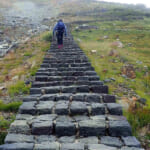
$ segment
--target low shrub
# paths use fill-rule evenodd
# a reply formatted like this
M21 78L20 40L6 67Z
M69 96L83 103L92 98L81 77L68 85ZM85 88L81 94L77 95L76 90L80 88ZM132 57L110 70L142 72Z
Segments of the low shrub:
M138 108L131 109L131 108L127 111L129 112L125 112L125 115L127 118L132 127L132 131L135 136L137 136L138 133L140 128L147 126L150 122L150 116L149 118L150 110L147 108L140 108L138 105Z
M50 32L51 33L47 33L43 36L43 40L48 41L46 42L51 42L52 40L52 33Z
M17 112L19 108L22 103L21 101L12 102L7 104L4 104L3 101L0 101L0 111L4 111Z
M29 94L30 86L27 86L24 81L18 81L17 83L8 87L8 92L11 97L13 97L19 94Z

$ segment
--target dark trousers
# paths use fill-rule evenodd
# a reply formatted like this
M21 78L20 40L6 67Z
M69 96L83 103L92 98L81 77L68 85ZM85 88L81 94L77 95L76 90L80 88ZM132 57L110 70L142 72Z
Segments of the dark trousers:
M56 36L57 38L57 43L58 45L62 45L63 43L63 32L57 32Z

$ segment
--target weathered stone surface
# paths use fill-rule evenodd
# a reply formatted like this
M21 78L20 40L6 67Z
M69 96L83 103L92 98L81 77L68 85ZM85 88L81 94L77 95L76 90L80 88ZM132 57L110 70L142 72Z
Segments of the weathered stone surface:
M74 143L75 141L75 136L62 136L64 137L61 137L57 140L61 143Z
M38 114L51 114L52 112L53 106L54 108L55 103L51 101L40 101L39 104L36 105L36 107Z
M56 137L52 135L42 135L38 136L35 136L35 143L40 144L38 143L47 142L55 142L56 141Z
M78 102L74 101L71 103L70 110L71 115L77 115L88 114L88 108L87 107L88 103L82 102Z
M102 98L104 103L115 103L116 101L116 99L114 95L111 95L103 94Z
M77 92L84 93L88 92L86 93L88 93L89 91L89 87L87 86L81 86L77 87Z
M88 150L117 150L117 148L108 146L101 144L89 144L88 146Z
M119 148L123 146L123 144L119 138L115 137L106 136L102 136L100 142L101 140L101 144L102 144L115 147L119 147Z
M91 86L91 88L90 88L93 93L106 93L107 95L108 91L108 86Z
M72 86L73 87L69 86L71 87L66 87L62 88L62 93L76 93L76 87Z
M114 115L108 115L107 118L109 121L113 121L122 120L127 120L126 117L122 116Z
M122 115L123 114L121 105L119 104L114 103L110 103L108 104L107 105L107 109L108 107L109 114L114 115Z
M20 106L19 111L20 113L25 114L30 114L35 115L36 114L36 110L35 105L36 105L36 101L31 101L33 102L25 102Z
M59 101L56 103L55 112L56 114L61 115L68 115L69 113L69 101Z
M57 136L72 136L76 134L76 128L74 123L67 121L69 122L61 121L63 122L58 122L57 120L55 128L55 132Z
M92 103L91 106L92 109L91 112L92 115L100 115L105 114L105 105L104 104L96 103Z
M122 146L121 150L145 150L143 148L131 147L125 147L127 146L123 147Z
M32 135L17 134L16 134L8 134L5 139L5 143L34 143L34 139Z
M73 116L73 119L77 122L85 120L89 120L89 117L84 115L83 116L81 115L75 115L77 116Z
M122 137L123 143L124 141L125 146L134 147L141 147L141 145L139 141L134 137L133 136L129 136L127 137Z
M34 144L32 143L15 143L11 144L7 144L0 146L0 150L33 150L34 146Z
M73 95L72 100L75 101L79 101L83 102L85 98L83 97L86 97L82 94L75 94L77 95Z
M105 129L106 129L105 125L105 121L101 120L83 120L85 121L80 121L79 124L79 128L80 136L86 136L84 137L89 136L94 136L105 135Z
M80 143L65 143L67 144L62 144L61 149L59 150L84 150L84 144Z
M29 121L33 119L34 117L34 116L26 114L17 114L16 116L16 120L25 120Z
M90 137L84 138L80 138L79 141L80 143L89 144L98 144L98 137L94 136L92 136Z
M57 86L59 87L45 87L41 89L45 91L45 94L49 94L52 93L50 94L60 93L61 87Z
M50 115L42 115L38 116L33 120L32 125L32 134L37 135L48 135L52 134L53 130L53 120L58 116L54 114Z
M112 136L131 136L131 128L128 122L124 120L119 120L121 121L109 121L109 134Z
M100 100L100 95L89 94L91 95L87 95L86 98L86 102L93 103L95 102L100 103L101 99Z
M32 134L37 135L48 135L52 134L53 130L53 122L51 121L43 121L39 122L36 122L32 123Z
M11 133L26 134L30 134L31 133L29 125L28 125L26 120L15 120L10 126L9 132Z
M49 143L51 142L43 142L39 144L35 144L34 150L59 150L60 145L58 144L60 143L55 142Z

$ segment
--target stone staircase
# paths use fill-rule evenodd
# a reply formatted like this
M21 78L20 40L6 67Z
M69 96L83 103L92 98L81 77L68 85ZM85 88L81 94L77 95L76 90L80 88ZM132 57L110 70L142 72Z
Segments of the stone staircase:
M5 144L0 146L0 150L141 150L139 141L134 136L133 138L131 128L126 118L122 116L122 108L119 104L115 103L115 96L108 94L108 87L104 85L102 81L100 81L99 77L96 73L83 52L73 40L72 36L70 34L68 38L64 40L64 49L58 49L55 40L52 44L50 49L46 54L40 69L37 71L35 80L30 91L30 95L23 98L23 103L20 108L15 121L10 125L9 133L5 139Z

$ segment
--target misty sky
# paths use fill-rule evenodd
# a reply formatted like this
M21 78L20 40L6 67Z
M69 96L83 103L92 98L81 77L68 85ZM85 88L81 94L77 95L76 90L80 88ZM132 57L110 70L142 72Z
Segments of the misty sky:
M145 4L147 8L148 6L150 9L150 1L148 0L141 0L143 1L139 0L98 0L96 1L101 1L114 2L126 3L133 4Z

